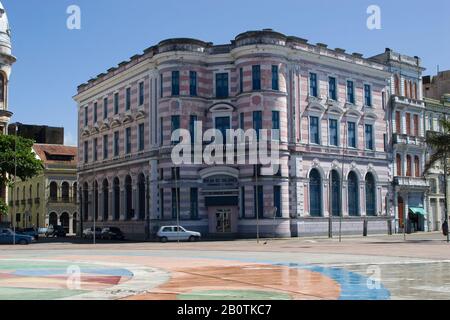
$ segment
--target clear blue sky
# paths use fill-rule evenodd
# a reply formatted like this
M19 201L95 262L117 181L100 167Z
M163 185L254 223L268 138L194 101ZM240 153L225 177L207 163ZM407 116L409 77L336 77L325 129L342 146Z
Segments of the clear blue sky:
M428 73L434 74L439 63L441 70L450 69L450 21L449 16L450 4L449 0L389 0L347 0L343 1L325 0L229 0L225 1L205 0L131 0L125 1L107 0L1 0L8 13L13 36L13 53L19 60L14 66L10 85L10 108L15 114L13 120L24 123L43 124L65 127L67 143L74 144L77 136L76 105L72 99L78 85L137 53L163 39L174 37L190 37L217 43L227 43L239 33L249 30L271 28L286 34L309 39L311 43L323 42L333 48L339 47L351 52L362 52L366 57L382 52L388 47L412 56L417 55L422 58ZM369 31L366 26L366 8L373 3L381 7L382 30ZM68 30L66 26L66 8L72 4L80 6L82 15L82 30Z

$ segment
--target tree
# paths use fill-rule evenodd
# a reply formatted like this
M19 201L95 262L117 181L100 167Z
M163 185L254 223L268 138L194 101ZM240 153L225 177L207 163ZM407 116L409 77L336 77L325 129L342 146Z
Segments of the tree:
M445 221L448 228L448 197L447 193L448 179L448 158L450 154L450 121L446 120L442 120L441 123L444 132L430 132L427 137L426 142L433 152L425 166L425 173L429 171L433 165L439 162L444 165L444 178L445 210ZM450 242L450 236L447 231L447 241Z
M40 174L43 168L43 162L37 158L34 152L33 154L32 147L34 142L31 140L16 136L0 135L0 186L11 186L15 179L15 177L19 178L23 181L28 180ZM4 201L0 200L0 215L7 214L7 207Z

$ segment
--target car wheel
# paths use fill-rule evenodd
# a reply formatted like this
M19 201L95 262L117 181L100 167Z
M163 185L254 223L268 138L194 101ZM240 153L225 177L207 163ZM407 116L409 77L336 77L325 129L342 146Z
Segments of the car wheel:
M24 239L21 239L19 242L20 245L28 245L28 241Z
M162 243L166 243L168 240L168 238L166 237L161 237L160 240Z
M196 241L196 237L194 236L190 236L189 239L190 242L195 242Z

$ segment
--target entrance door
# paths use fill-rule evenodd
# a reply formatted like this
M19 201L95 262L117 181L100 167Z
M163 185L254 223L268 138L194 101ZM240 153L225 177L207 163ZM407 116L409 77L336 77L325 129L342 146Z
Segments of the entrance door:
M404 226L404 204L403 199L402 197L398 197L398 214L399 224L399 228L403 228Z
M231 209L218 209L216 212L216 232L219 233L229 233L232 231L231 228Z

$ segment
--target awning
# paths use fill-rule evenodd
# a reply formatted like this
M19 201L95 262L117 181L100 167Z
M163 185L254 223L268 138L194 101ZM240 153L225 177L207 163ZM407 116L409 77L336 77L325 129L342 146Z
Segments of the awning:
M414 214L425 216L427 215L424 209L425 208L411 207L408 209Z

